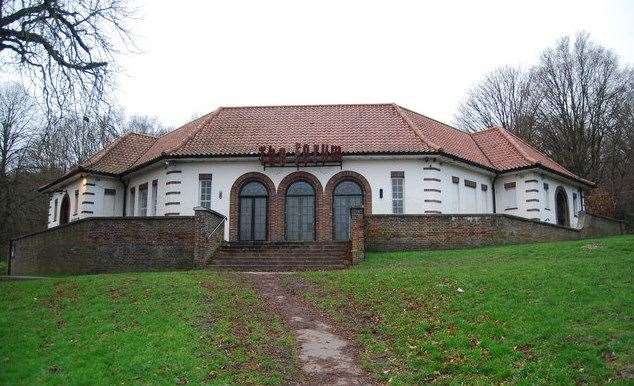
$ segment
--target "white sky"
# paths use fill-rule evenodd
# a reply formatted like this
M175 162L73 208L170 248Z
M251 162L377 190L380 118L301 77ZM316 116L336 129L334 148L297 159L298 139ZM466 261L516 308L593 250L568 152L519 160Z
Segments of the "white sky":
M394 102L450 124L456 109L468 89L488 71L505 64L528 66L535 62L543 49L554 44L560 36L588 30L594 40L614 50L625 63L634 63L634 1L464 1L291 1L146 1L141 4L139 15L143 18L131 26L142 53L123 57L120 63L126 73L119 78L118 100L129 113L157 116L164 123L170 126L181 126L193 116L214 110L218 106L249 105Z

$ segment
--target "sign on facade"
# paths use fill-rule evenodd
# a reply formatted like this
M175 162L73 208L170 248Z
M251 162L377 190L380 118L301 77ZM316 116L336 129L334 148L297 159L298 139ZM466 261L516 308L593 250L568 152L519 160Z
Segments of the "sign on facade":
M296 143L295 148L293 153L287 152L286 148L281 148L276 150L271 146L259 146L260 160L263 166L268 167L275 166L279 167L288 166L341 166L342 158L342 154L341 147L336 145L318 144L313 145Z

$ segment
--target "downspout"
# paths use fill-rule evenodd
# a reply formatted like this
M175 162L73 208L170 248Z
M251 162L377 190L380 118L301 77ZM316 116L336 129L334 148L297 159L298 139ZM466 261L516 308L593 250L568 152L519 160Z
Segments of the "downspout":
M122 182L124 187L123 194L123 202L122 211L123 209L122 217L126 217L126 213L127 195L128 185L122 178L121 181Z
M495 183L496 181L499 176L499 174L495 174L495 175L492 180L492 184L493 206L493 213L497 213L496 206L496 198Z

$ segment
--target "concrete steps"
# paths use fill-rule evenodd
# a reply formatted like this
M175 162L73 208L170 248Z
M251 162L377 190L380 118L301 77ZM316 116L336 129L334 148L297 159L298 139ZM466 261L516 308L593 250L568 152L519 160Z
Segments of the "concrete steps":
M209 265L219 270L244 271L256 271L269 272L343 269L348 266L347 254L348 242L259 242L229 242L222 245Z

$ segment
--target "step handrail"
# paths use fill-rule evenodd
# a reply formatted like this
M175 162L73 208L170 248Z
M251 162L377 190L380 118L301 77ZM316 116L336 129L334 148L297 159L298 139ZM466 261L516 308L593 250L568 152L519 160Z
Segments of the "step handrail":
M207 239L208 240L212 239L211 238L216 232L219 229L221 225L223 225L226 220L226 217L223 217L221 220L212 231L208 234Z

